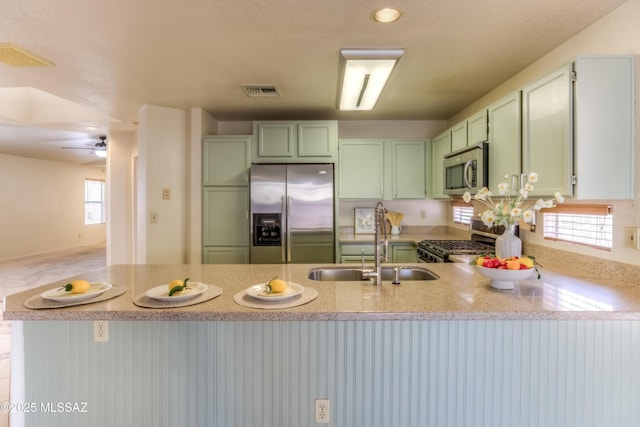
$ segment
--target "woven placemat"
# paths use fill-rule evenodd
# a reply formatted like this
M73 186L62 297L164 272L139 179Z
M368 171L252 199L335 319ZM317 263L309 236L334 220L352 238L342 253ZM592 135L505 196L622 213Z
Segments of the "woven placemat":
M314 288L306 287L302 293L289 299L276 301L265 301L257 299L247 294L247 290L240 291L233 296L234 302L244 307L260 309L281 309L290 308L306 304L313 300L318 296L318 292Z
M223 293L222 288L212 285L207 285L208 289L204 292L193 298L180 301L161 301L148 297L144 291L136 296L133 301L135 305L146 308L173 308L189 306L202 303L217 297Z
M95 303L111 299L120 296L126 292L126 288L118 285L112 285L112 288L104 293L93 298L79 301L61 302L53 301L43 298L41 294L35 295L26 300L23 305L27 308L36 310L41 309L51 309L82 305Z

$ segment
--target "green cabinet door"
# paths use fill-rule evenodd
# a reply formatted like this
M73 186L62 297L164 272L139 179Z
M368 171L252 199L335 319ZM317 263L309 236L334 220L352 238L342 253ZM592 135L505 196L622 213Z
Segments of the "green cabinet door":
M517 91L488 106L489 116L489 188L494 192L500 182L507 182L511 185L511 177L521 175L521 92Z
M229 186L248 185L248 167L250 163L250 136L208 136L203 139L202 165L203 175L203 185L208 186L214 185Z
M423 199L426 195L426 181L425 176L426 172L425 157L425 142L421 140L419 141L392 141L393 189L393 199Z
M433 138L432 145L432 198L437 199L443 198L448 200L449 196L444 193L444 174L443 161L445 155L451 152L451 135L449 131L447 131Z
M347 141L341 141L339 145L339 198L360 198L371 199L382 198L384 194L384 143L381 141L359 140L351 140Z
M257 148L259 157L290 157L294 156L294 142L296 126L294 123L257 123Z
M464 120L451 128L451 151L456 151L467 147L468 135L468 129L467 122L468 121Z
M415 244L411 243L406 243L394 243L390 244L391 262L396 263L417 263L417 249Z
M208 264L248 264L250 261L250 250L246 247L203 247L203 263Z
M297 148L299 157L331 157L335 155L335 151L337 138L337 127L335 122L320 121L316 122L302 122L297 125Z
M467 131L468 135L467 140L467 145L470 146L479 143L487 141L488 137L488 131L487 110L485 109L477 113L470 117L467 121L468 127Z
M573 195L572 175L573 171L573 142L572 65L567 65L558 70L527 86L522 90L523 104L523 138L522 169L523 173L538 172L539 180L530 196L548 196L558 192L566 196Z
M203 197L203 246L249 246L250 242L249 211L249 187L205 187Z

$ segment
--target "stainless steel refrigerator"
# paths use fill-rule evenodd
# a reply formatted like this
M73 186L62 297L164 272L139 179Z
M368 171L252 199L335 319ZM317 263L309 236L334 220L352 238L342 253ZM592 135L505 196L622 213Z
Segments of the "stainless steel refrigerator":
M335 259L334 194L334 164L255 164L251 166L250 179L251 215L251 263L333 263Z

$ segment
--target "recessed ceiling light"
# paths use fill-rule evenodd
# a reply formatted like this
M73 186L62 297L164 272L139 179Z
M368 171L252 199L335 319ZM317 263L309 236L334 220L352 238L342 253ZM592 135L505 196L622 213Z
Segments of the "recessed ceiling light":
M377 22L382 23L389 23L394 22L400 18L401 13L398 9L392 8L384 8L373 12L372 19Z

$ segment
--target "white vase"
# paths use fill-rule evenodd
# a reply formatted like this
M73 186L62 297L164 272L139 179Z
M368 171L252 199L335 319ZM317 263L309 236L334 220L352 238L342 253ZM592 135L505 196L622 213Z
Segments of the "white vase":
M515 225L513 225L505 229L504 233L496 238L495 245L495 250L497 258L506 258L514 256L521 257L522 245L520 238L514 235Z
M400 234L401 228L401 226L397 225L392 225L391 229L391 233L392 235L396 235Z

